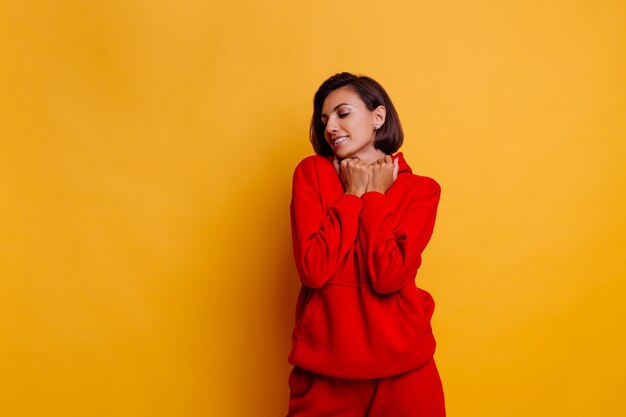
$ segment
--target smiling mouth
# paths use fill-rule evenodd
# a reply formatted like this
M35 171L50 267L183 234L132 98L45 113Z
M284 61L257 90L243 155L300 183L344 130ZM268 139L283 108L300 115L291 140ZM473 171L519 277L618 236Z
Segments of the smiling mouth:
M332 141L333 146L336 146L345 141L349 137L345 136L341 136L333 140L333 143Z

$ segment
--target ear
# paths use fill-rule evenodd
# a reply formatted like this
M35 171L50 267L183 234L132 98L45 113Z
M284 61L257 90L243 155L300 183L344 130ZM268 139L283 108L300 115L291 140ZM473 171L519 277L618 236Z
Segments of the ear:
M386 108L381 105L372 111L373 120L373 124L381 126L385 123L386 117Z

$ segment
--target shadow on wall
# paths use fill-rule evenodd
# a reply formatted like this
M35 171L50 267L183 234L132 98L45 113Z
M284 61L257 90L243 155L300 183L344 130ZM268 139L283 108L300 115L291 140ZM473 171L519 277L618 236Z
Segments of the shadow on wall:
M253 287L251 305L246 310L256 312L250 316L246 327L250 329L246 358L243 359L241 384L242 402L239 406L242 416L283 416L287 414L288 394L288 377L291 367L287 361L291 343L291 332L294 324L295 304L300 285L293 260L290 229L289 206L291 198L291 184L293 170L299 161L298 152L285 148L263 156L247 189L266 197L256 199L252 216L256 216L252 223L261 225L256 241L251 244L263 257L263 267L255 270ZM285 143L294 142L292 137L282 139Z

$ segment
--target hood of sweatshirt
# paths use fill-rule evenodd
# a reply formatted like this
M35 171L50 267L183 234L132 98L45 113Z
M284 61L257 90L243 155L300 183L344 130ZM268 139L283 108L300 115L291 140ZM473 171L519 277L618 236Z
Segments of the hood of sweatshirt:
M398 174L405 172L410 173L412 173L412 170L405 160L402 152L398 152L396 153L391 155L393 160L398 160L398 165L399 167ZM334 154L333 156L326 156L327 160L334 164L335 158ZM335 165L335 168L338 169L338 165Z

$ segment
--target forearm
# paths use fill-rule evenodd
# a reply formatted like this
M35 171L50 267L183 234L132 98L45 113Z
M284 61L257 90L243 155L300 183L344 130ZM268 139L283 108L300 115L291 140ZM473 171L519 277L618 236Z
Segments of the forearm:
M372 192L363 195L364 204L360 219L360 237L364 252L369 280L373 290L380 293L390 293L398 290L416 276L418 268L421 264L421 255L433 232L439 195L439 186L433 181L429 189L418 195L414 199L398 218L393 211L385 196L379 193Z
M291 207L292 238L296 267L303 284L312 288L318 288L324 285L331 277L354 244L358 233L359 225L359 215L363 202L358 197L351 195L343 195L324 213L322 208L315 198L301 191L295 189Z

